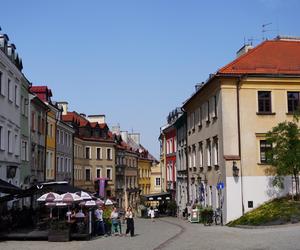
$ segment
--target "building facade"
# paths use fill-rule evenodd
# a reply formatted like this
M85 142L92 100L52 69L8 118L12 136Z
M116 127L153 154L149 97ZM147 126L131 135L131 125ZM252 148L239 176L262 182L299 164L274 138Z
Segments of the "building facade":
M186 113L181 113L175 121L174 125L176 129L177 140L176 163L176 177L177 175L176 184L176 193L177 197L176 198L178 209L178 216L180 217L183 215L184 211L187 206L189 199L188 178L187 155L187 124Z
M22 68L22 64L15 50L16 49L14 45L8 43L9 39L7 35L0 35L0 167L0 179L7 181L17 186L20 186L21 160L21 150L20 146L21 134L21 115L20 101L22 81L24 81L23 75L21 72Z
M272 186L273 177L266 170L271 166L266 165L266 151L271 147L265 140L266 133L280 122L292 119L292 115L299 105L300 81L299 61L300 41L296 39L278 39L270 41L266 41L242 55L235 60L219 70L216 74L212 75L205 84L196 87L196 92L185 103L183 107L187 113L188 145L189 188L191 201L200 202L205 206L222 207L224 223L232 220L270 199L286 194L291 191L291 177L285 177L285 188L281 191Z
M161 183L162 169L161 165L159 162L155 164L151 167L151 178L150 183L151 181L150 190L150 194L162 193L162 181Z

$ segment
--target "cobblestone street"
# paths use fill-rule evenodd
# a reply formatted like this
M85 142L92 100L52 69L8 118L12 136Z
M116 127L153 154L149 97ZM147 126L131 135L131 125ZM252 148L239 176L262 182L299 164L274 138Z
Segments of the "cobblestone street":
M14 241L0 242L0 250L13 249L31 250L50 249L61 250L76 249L105 249L109 250L118 249L143 249L147 250L158 249L179 249L177 250L200 249L254 249L258 250L267 249L276 249L281 250L296 249L300 249L300 245L299 241L300 235L300 225L282 226L282 227L258 229L244 229L223 227L219 226L205 227L203 225L187 223L176 218L162 218L153 222L143 219L136 219L136 231L137 235L133 238L129 237L118 237L120 236L97 238L90 241L75 241L64 243L57 243L42 241Z

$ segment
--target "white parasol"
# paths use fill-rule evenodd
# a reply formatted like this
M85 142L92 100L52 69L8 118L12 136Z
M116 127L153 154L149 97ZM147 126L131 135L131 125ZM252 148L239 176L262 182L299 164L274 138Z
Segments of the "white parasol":
M105 201L105 205L113 205L113 204L112 200L108 199Z
M47 193L38 198L37 201L42 202L51 202L62 201L62 197L58 194L53 192L48 192L50 193Z
M70 204L70 203L79 202L83 200L81 197L74 193L66 193L61 195L62 199L62 202Z

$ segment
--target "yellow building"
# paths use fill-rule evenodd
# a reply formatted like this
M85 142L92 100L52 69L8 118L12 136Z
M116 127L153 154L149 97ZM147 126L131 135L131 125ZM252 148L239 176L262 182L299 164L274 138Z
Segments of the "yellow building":
M56 163L55 159L56 149L56 116L58 112L57 108L52 105L51 103L48 104L49 110L47 114L47 131L46 152L46 180L55 180L56 170Z
M155 164L151 167L151 176L150 193L153 194L160 193L162 192L161 173L162 175L161 168L161 164L159 163Z
M211 206L215 209L221 206L225 223L238 217L268 200L291 192L291 176L285 177L285 187L282 191L274 188L272 184L273 177L265 170L269 167L266 163L266 151L271 147L265 139L265 134L280 122L292 119L294 111L300 106L300 40L287 38L279 38L275 40L265 41L254 48L245 45L238 53L238 58L221 69L209 78L207 82L196 87L196 92L185 103L183 107L187 114L189 187L190 201L200 203L205 206Z
M139 194L143 195L150 194L151 178L151 169L153 162L153 160L152 159L148 157L148 152L144 151L145 152L140 153L138 160L138 171L139 175L138 182L141 193Z

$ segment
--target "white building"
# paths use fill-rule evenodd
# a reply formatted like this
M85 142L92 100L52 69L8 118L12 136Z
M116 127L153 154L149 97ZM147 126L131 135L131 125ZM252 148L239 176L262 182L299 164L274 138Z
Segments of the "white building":
M13 44L8 44L8 35L0 35L0 179L7 181L14 185L19 186L20 184L20 164L21 160L20 137L21 133L20 122L20 95L21 83L23 76L21 72L22 66Z

